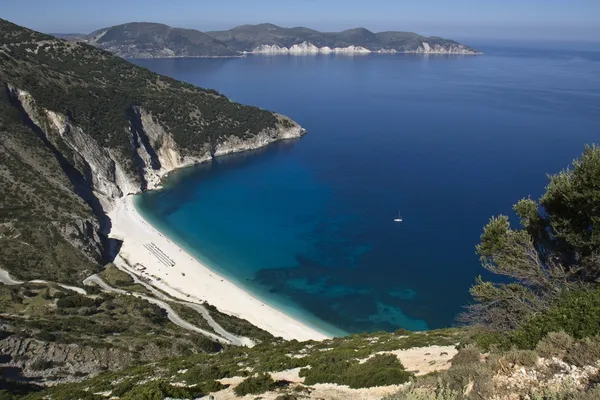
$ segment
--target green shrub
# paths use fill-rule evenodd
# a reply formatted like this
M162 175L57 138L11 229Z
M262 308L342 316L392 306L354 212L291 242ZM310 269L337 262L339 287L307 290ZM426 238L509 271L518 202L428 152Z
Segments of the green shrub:
M98 306L104 301L100 298L95 299L79 294L72 294L58 299L56 304L59 309L64 308L72 308L87 307Z
M275 400L298 400L298 398L296 395L290 394L284 394L276 397Z
M396 356L388 354L383 355L379 354L369 359L365 362L361 364L356 360L341 360L325 363L312 364L310 368L305 368L300 371L300 375L305 377L305 384L310 385L318 383L334 383L342 385L347 385L352 388L362 388L400 384L407 382L413 375L409 372L404 370L404 366L399 361Z
M456 391L448 389L447 387L443 387L435 389L431 388L417 388L412 386L406 390L402 390L392 395L386 396L381 400L457 400L461 399L460 393Z
M197 365L187 370L183 375L183 379L189 384L197 384L202 383L208 381L213 381L216 379L220 379L224 378L226 374L222 372L218 366L212 365Z
M111 392L111 396L115 397L119 397L130 391L134 388L134 382L130 380L126 380L122 382L121 382L114 387Z
M568 363L582 367L590 365L595 365L600 359L600 337L595 337L593 338L586 338L576 343L564 357L564 361Z
M457 354L453 357L451 361L452 365L467 364L477 363L481 362L481 354L480 350L476 347L472 346L467 346L467 347L460 349Z
M530 319L521 328L509 334L511 342L520 348L533 349L548 333L562 331L572 336L576 339L600 335L600 325L597 320L600 313L600 288L592 290L577 290L568 292L553 306L543 313Z
M485 363L476 363L472 364L461 364L454 366L444 373L440 375L442 386L447 388L452 391L463 393L467 387L471 384L473 385L469 394L464 398L473 399L480 399L482 400L491 398L493 393L493 385L492 380L493 374L490 368Z
M545 336L536 346L536 350L541 357L550 358L552 357L563 358L566 353L570 351L574 343L573 337L563 331L559 332L552 332Z
M182 399L190 399L196 396L190 393L190 391L185 388L173 386L164 381L154 381L137 386L122 396L120 400L162 400L167 397Z
M513 365L518 365L526 367L532 367L536 365L538 360L538 354L534 351L530 350L526 350L512 349L504 354L504 359L509 363Z
M208 381L203 383L204 384L198 385L194 389L201 390L202 394L205 394L217 392L226 388L226 386L217 381L213 380ZM195 395L199 395L201 393L194 392Z
M42 359L37 359L39 360L34 361L30 366L31 369L35 371L40 371L49 369L53 367L54 363L51 361L46 360Z
M256 376L251 377L247 378L243 381L234 389L234 393L238 396L244 396L248 394L261 394L274 389L276 385L274 381L269 374L263 373Z

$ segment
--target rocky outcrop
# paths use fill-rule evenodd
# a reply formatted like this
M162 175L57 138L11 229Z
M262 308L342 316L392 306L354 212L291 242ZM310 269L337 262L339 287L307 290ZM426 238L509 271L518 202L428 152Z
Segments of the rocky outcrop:
M469 55L478 55L483 53L474 50L468 47L461 44L454 44L446 45L434 44L432 45L427 42L423 42L416 50L412 50L406 51L407 53L428 54L446 54Z
M94 346L83 344L47 342L31 338L25 338L15 335L11 335L0 340L0 353L6 360L2 364L3 368L14 368L19 370L19 375L30 380L37 380L46 385L79 381L83 377L93 376L105 371L121 369L129 363L124 361L124 357L130 357L130 354L119 348L106 346ZM169 348L161 348L149 341L144 347L137 352L138 361L146 362L171 356L173 351Z
M354 45L342 48L340 47L332 48L327 46L319 47L309 42L306 41L300 44L296 44L289 47L283 47L276 45L265 45L259 46L247 53L258 54L270 54L274 55L279 54L306 55L317 54L368 54L372 52L364 47Z
M247 139L242 139L235 136L231 136L220 141L215 147L213 155L218 156L257 149L265 146L276 141L298 138L306 132L303 128L295 124L281 116L279 116L280 120L283 119L288 121L289 127L285 127L281 124L272 129L265 130L257 135L254 136Z

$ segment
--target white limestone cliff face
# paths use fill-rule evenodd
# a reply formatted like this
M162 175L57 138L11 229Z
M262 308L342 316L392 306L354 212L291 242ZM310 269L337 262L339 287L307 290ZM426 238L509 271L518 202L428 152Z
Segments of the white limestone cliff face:
M155 189L160 186L162 178L171 171L187 166L206 162L211 160L211 146L206 144L202 152L196 156L182 156L181 152L171 135L166 132L162 126L150 115L152 114L141 108L136 109L139 116L143 131L149 140L151 149L146 149L145 145L141 145L138 153L144 162L144 178L147 183L147 189ZM156 154L161 167L157 169L153 168L149 151L153 150Z
M423 54L451 54L474 55L482 53L473 50L461 44L456 44L444 45L436 44L432 45L427 42L422 42L420 46L414 50L401 51L391 48L382 48L375 50L370 50L361 46L353 46L331 48L327 46L323 47L318 47L310 42L304 42L300 44L296 44L288 48L276 45L262 45L255 48L249 52L245 52L245 54L282 55L306 55L329 54L342 54L351 55L368 54L372 53L379 54L414 53Z
M332 54L332 53L339 54L368 54L372 51L360 46L351 46L342 48L338 47L333 49L329 47L318 47L311 43L307 42L302 42L304 43L294 45L288 48L275 45L265 45L259 46L247 53L256 54L261 54L278 55L282 54L301 55Z
M449 54L472 55L482 54L463 45L459 44L455 44L443 46L438 44L433 45L433 46L426 42L422 42L422 44L415 50L411 51L407 51L408 53L427 54Z

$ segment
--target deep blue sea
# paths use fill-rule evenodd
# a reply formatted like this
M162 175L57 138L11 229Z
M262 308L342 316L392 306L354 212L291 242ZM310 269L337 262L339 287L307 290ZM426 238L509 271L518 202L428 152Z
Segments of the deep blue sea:
M235 59L178 59L134 61L151 70L204 87L214 88L235 100L286 114L306 128L309 134L298 140L275 144L256 152L222 158L213 164L190 168L172 174L164 190L147 193L138 199L138 208L159 228L217 271L266 301L329 333L406 329L419 330L451 326L462 307L471 301L468 290L477 275L484 274L474 250L483 227L491 216L502 213L512 215L511 206L523 196L539 197L547 182L546 174L560 171L582 152L585 143L600 142L600 43L490 42L470 43L486 53L481 56L378 55L354 56L253 56ZM392 222L400 211L405 222Z

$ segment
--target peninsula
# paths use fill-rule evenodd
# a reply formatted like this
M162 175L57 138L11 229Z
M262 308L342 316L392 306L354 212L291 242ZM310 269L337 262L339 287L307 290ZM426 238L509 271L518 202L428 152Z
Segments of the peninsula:
M72 41L82 41L111 52L123 58L164 58L187 57L234 57L249 54L284 54L303 55L326 54L346 54L353 55L374 53L379 54L411 53L434 54L456 54L469 55L482 54L478 51L455 41L438 37L428 37L410 32L390 31L375 33L363 28L350 29L340 32L323 32L303 27L284 28L273 24L244 25L225 31L202 32L191 29L174 28L163 24L144 22L133 22L97 30L87 35L56 35Z

